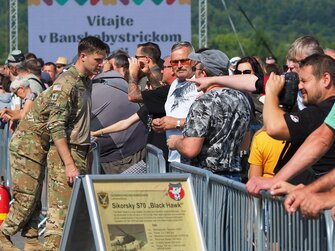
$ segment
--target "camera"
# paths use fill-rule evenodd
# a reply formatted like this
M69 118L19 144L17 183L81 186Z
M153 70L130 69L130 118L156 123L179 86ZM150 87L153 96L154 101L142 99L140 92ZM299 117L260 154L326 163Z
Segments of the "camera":
M293 107L295 104L297 97L298 91L299 77L297 73L293 72L287 72L284 74L285 82L284 87L280 94L279 95L279 102L283 107L286 111L290 111Z

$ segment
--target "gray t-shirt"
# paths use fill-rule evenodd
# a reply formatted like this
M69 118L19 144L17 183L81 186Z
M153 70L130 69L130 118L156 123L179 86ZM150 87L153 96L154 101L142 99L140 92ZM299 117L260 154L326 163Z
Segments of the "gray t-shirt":
M33 92L39 95L42 91L43 93L43 88L41 84L41 80L36 76L34 74L30 74L26 76L27 80L28 78L29 86L32 91Z
M97 130L106 127L119 121L127 118L137 112L140 107L138 104L130 102L128 99L128 83L123 79L121 75L114 71L99 74L93 81L92 100L91 130ZM98 141L100 145L101 158L101 162L104 163L122 159L131 155L139 151L145 147L147 140L148 131L143 123L139 121L126 130L120 132L104 135L98 138ZM96 84L97 79L103 79L107 82L99 81Z

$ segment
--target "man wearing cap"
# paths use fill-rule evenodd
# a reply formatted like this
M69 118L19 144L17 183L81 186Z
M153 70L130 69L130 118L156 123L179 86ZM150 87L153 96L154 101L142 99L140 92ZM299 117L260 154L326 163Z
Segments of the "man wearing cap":
M62 56L60 57L58 57L55 63L57 70L56 68L57 72L57 76L58 76L63 72L65 67L66 67L68 63L68 59L66 57Z
M241 171L241 167L239 154L241 142L247 129L250 120L251 112L250 104L246 95L239 91L214 85L205 90L205 94L197 98L192 105L187 116L182 136L172 135L167 141L169 148L178 150L183 157L189 159L192 165L209 170L217 174L240 180L239 172ZM225 75L229 75L229 59L224 53L218 50L207 50L200 53L190 53L189 59L196 61L195 70L196 78L214 76ZM181 162L187 162L183 158Z
M30 85L28 79L19 76L11 83L10 87L10 91L15 94L23 100L23 108L20 110L13 110L9 108L2 109L2 111L0 108L0 117L2 117L6 119L7 120L21 120L24 116L29 110L32 105L33 101L35 100L38 95L38 94L32 91L30 87Z
M6 71L5 74L10 78L12 82L17 75L18 75L17 70L17 66L26 59L20 50L13 50L9 55L6 61L9 71Z
M14 81L14 80L18 74L17 66L22 62L26 59L25 58L23 54L20 50L13 50L9 55L6 61L6 63L4 71L4 75L8 77L10 81ZM12 102L11 109L20 110L21 106L21 101L19 97L15 95L12 95ZM15 129L17 125L16 123L11 123L10 126L11 131L15 130Z

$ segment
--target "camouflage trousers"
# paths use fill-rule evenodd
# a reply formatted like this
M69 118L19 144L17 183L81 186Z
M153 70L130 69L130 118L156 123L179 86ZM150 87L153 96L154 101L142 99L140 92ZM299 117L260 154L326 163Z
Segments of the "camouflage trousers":
M41 196L42 188L45 172L45 166L15 152L11 151L10 152L11 171L12 179L12 188L14 200L11 206L8 214L5 220L1 226L1 229L4 234L11 236L15 234L22 229L22 236L29 237L38 237L38 228L39 216L41 208Z
M47 158L48 168L48 209L45 235L44 250L58 250L60 245L62 233L64 228L65 220L67 215L69 203L72 191L72 187L68 184L64 165L59 155L55 146L51 145ZM88 150L81 150L70 147L71 155L75 162L75 163L81 174L86 174L87 166L87 160Z

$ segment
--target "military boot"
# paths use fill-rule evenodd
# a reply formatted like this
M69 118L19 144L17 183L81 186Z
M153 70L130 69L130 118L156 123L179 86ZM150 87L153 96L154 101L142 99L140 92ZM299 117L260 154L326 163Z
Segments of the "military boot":
M24 251L43 251L43 244L39 242L37 237L31 237L33 238L26 237L26 239L24 247Z
M1 230L0 233L0 251L20 251L20 249L19 249L13 245L12 241L11 241L9 236L5 235Z

